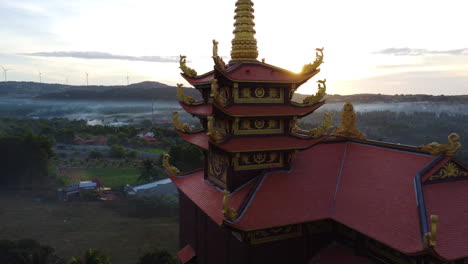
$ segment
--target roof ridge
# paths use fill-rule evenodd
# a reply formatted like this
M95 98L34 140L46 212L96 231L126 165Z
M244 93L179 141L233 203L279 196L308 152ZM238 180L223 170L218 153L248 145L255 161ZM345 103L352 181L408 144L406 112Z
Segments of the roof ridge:
M254 199L255 196L258 191L263 183L269 171L264 171L258 178L257 182L254 185L250 191L244 199L238 209L239 217L233 221L231 222L233 223L238 222L244 215Z
M338 174L337 182L334 195L331 206L330 211L330 217L332 217L334 213L336 198L341 181L343 169L346 158L346 155L348 150L349 142L346 142L346 144L343 153L341 163L340 170Z

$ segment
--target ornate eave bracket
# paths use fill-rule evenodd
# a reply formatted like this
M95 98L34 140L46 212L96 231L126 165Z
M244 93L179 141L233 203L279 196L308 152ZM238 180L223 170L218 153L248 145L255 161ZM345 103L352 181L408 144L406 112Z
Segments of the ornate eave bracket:
M318 90L315 95L311 95L303 99L303 104L308 105L314 104L322 100L323 98L326 94L326 79L322 80L319 80L317 81L318 85Z
M230 221L234 221L238 216L238 215L237 211L233 208L229 206L229 196L230 192L226 190L224 190L223 202L223 206L222 213L225 219L229 220Z
M213 40L213 53L212 57L214 61L216 67L217 66L220 70L225 71L226 67L226 63L223 60L218 54L218 44L220 43L215 40Z
M174 166L169 163L170 154L164 153L162 157L162 163L165 170L166 170L173 175L180 175L180 170L178 169Z
M315 61L309 64L304 65L301 72L303 74L309 74L317 70L324 61L323 60L324 56L323 52L324 48L318 49L320 48L316 48L316 56Z
M448 144L442 144L435 142L425 145L420 145L418 148L423 151L431 154L432 155L438 155L442 153L444 153L448 156L452 156L456 154L459 150L461 148L460 137L457 133L451 133L448 137Z
M207 130L208 132L206 133L210 138L212 140L218 144L222 143L224 138L223 133L220 131L221 129L215 127L215 121L214 116L208 116L207 119Z
M192 132L192 130L188 124L184 123L179 120L179 114L177 111L173 111L172 114L172 120L173 124L177 130L188 133Z
M193 69L188 67L186 64L186 56L180 55L180 59L179 64L180 62L180 67L179 67L182 71L183 73L189 77L193 77L192 78L197 76L197 72Z
M324 116L322 124L319 126L310 130L305 130L300 128L297 124L297 118L292 119L290 127L291 127L291 131L292 135L303 138L316 138L324 135L332 128L333 124L333 117L331 113L325 113Z
M426 249L432 247L434 247L436 244L436 237L438 220L438 216L436 215L432 215L430 216L431 222L431 228L430 232L425 233L423 239L424 248Z
M349 102L347 102L343 107L343 109L341 113L341 122L337 129L335 129L332 133L332 135L337 136L352 138L365 139L366 137L356 126L356 113L355 113L353 105Z
M183 88L183 84L177 84L177 97L179 101L184 103L188 105L198 105L204 103L202 102L196 102L196 100L190 96L185 94Z
M227 100L226 96L226 92L223 88L223 90L221 90L218 84L218 80L217 79L213 79L211 82L211 92L210 96L213 97L215 102L224 107L227 105L228 98Z

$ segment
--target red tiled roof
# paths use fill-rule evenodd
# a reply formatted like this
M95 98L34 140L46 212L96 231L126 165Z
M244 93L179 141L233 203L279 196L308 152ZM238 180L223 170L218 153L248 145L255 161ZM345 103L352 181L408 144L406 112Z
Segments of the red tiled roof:
M210 72L204 74L196 77L192 77L186 76L187 75L181 73L181 76L188 81L191 85L196 86L196 85L210 83L214 78L214 71L210 71Z
M454 260L459 258L468 257L468 180L460 180L462 181L447 182L423 185L424 194L427 211L428 223L430 224L430 215L438 215L438 220L435 251L443 257L449 260Z
M209 136L206 135L206 131L202 131L197 133L183 133L176 129L176 131L181 137L183 139L188 142L192 144L200 147L206 150L208 150L209 142Z
M340 263L353 264L373 264L378 263L364 256L359 256L354 253L353 249L347 246L340 244L334 243L326 247L316 254L313 259L308 264L336 264Z
M196 115L200 115L207 116L212 114L213 112L213 108L211 104L194 105L192 106L187 105L181 102L179 102L182 107L186 112Z
M308 114L312 112L321 106L326 102L324 101L308 106L303 107L299 106L289 105L236 105L226 108L220 108L220 110L232 116L294 116L303 116Z
M195 252L191 246L190 245L186 245L186 246L177 252L177 254L176 254L182 264L184 264L188 262L195 257Z
M234 81L245 82L262 82L297 83L302 83L309 79L321 71L319 69L307 75L295 73L272 65L261 63L242 63L240 64L236 64L230 67L225 71L219 72L224 75L228 78Z
M304 149L312 146L316 144L326 138L328 136L323 136L318 138L312 139L303 139L292 136L254 136L252 137L238 137L232 138L225 142L221 144L215 144L220 148L228 152L260 151L269 150L297 149Z
M169 176L178 189L188 197L200 208L215 222L219 225L221 225L224 218L222 214L222 208L223 192L204 180L204 172L202 171L189 176L177 177L169 175ZM249 192L254 185L253 183L249 183L231 194L229 201L230 206L234 208L238 208Z

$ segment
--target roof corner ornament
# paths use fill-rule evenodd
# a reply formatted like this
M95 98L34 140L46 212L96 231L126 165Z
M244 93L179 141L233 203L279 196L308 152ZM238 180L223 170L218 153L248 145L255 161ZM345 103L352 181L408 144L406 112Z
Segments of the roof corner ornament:
M177 96L178 100L188 105L191 105L195 103L196 102L195 99L188 95L184 94L183 85L184 84L177 84Z
M213 40L213 53L212 57L216 66L219 68L224 71L226 69L226 65L222 58L218 54L218 44L220 43L215 40Z
M173 111L172 114L172 120L173 124L176 128L178 130L182 132L192 132L192 131L189 125L180 121L179 118L179 114L177 111Z
M457 153L460 148L461 148L460 137L457 133L451 133L448 137L449 144L442 144L435 142L430 143L426 145L420 145L418 148L423 151L431 154L432 155L438 155L442 153L444 153L448 156L452 156Z
M214 127L215 120L213 115L209 116L208 115L207 121L208 119L207 126L207 131L209 131L205 134L207 135L215 142L219 144L220 143L223 141L223 137L220 131Z
M424 236L424 248L434 247L436 244L436 237L438 220L438 216L436 215L432 215L430 216L431 222L431 228L430 232L425 233Z
M346 102L343 108L341 115L341 122L338 128L333 131L332 135L337 136L352 138L365 139L366 137L356 126L356 114L353 106L350 102Z
M235 220L238 216L238 214L236 210L234 208L230 207L229 206L229 196L230 192L226 190L224 190L223 202L223 206L222 213L225 218L230 221L231 221Z
M318 90L315 95L311 95L303 99L303 104L309 105L314 104L318 102L323 99L323 98L326 94L326 79L322 80L319 80L317 81L318 85Z
M179 64L180 62L180 67L179 67L182 71L183 73L189 77L195 77L197 76L197 72L193 69L189 68L186 64L186 56L180 55L180 59Z
M225 91L224 89L221 91L218 84L218 80L217 79L213 79L211 82L211 92L210 96L212 96L216 102L223 106L223 107L227 105L227 100L225 96L223 96L223 94L225 95Z
M180 173L179 169L178 169L169 163L170 154L164 153L162 157L162 161L164 169L165 169L170 173L174 175L179 175Z
M303 66L301 73L304 74L309 74L313 72L319 68L322 63L324 63L323 59L324 55L323 52L324 48L316 48L316 57L313 63L307 64Z
M319 126L310 130L305 130L300 128L297 124L297 117L295 117L291 121L290 128L291 126L291 132L295 135L305 138L317 138L326 134L328 130L332 129L333 123L333 117L332 113L325 113L324 116L322 124Z

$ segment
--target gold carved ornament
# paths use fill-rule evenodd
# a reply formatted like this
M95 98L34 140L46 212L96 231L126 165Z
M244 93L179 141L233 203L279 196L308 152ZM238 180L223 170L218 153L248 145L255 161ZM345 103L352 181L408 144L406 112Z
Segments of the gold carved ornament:
M179 64L180 62L180 68L184 74L190 77L195 77L197 76L197 72L193 69L189 68L186 64L186 56L180 55L180 59Z
M168 171L170 173L174 175L179 175L180 173L179 169L178 169L174 166L169 163L170 154L164 153L162 157L162 162L164 169Z
M212 177L216 179L216 183L217 183L222 186L225 186L227 175L227 168L229 163L227 157L223 155L217 154L213 152L212 153L209 162L210 162L209 167L209 172ZM219 182L217 181L221 181L221 183Z
M222 58L218 55L218 44L220 43L215 40L213 40L213 53L212 57L216 66L222 70L224 71L226 69L226 65Z
M301 128L297 125L297 117L294 117L291 121L290 125L292 133L298 135L296 136L311 138L316 138L326 134L327 131L332 128L333 122L331 113L325 113L324 116L322 124L318 127L310 130L306 130Z
M468 176L468 172L464 171L462 171L458 168L456 164L452 162L449 162L443 166L437 174L433 175L428 179L430 180L434 180L450 178L460 176Z
M178 100L188 105L192 105L195 104L196 101L191 96L184 94L183 88L183 84L177 84L177 96Z
M226 190L224 190L223 202L223 206L222 213L225 218L230 221L231 221L235 220L238 216L238 215L237 211L233 208L229 206L229 196L230 192Z
M179 118L179 114L177 111L173 111L172 114L172 120L173 124L176 128L177 129L182 132L190 132L192 131L189 125L180 121Z
M341 113L341 122L337 129L335 129L332 133L332 135L337 136L353 138L364 139L366 138L364 134L356 127L356 113L355 113L353 105L349 102L347 102L343 107L343 109Z
M315 95L311 95L303 99L303 104L309 105L314 104L318 102L323 99L323 98L326 94L326 79L322 80L317 81L318 85L318 90Z
M221 132L214 126L215 120L213 116L208 116L207 121L208 119L207 126L207 131L208 129L207 135L215 142L219 144L220 143L223 141L223 136Z
M220 90L217 79L213 79L211 82L211 94L210 94L214 99L216 102L223 106L226 106L227 104L226 91L225 89Z
M318 69L319 66L323 63L324 63L323 58L324 57L323 52L324 48L318 49L320 48L316 48L316 57L314 62L309 64L304 65L301 72L303 74L309 74L313 72Z
M444 153L448 156L452 156L461 148L460 137L459 135L455 133L451 133L448 137L449 144L442 144L435 142L425 145L421 145L420 144L419 149L432 155L438 155L442 153Z
M424 234L424 248L434 247L436 244L436 237L438 220L438 216L436 215L432 215L430 216L431 222L431 228L430 232Z

